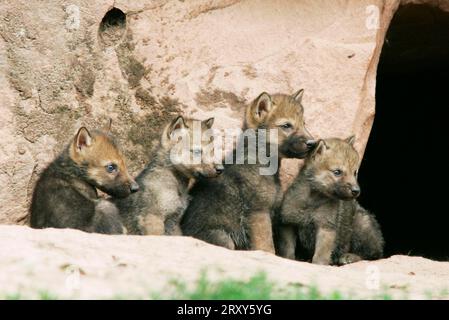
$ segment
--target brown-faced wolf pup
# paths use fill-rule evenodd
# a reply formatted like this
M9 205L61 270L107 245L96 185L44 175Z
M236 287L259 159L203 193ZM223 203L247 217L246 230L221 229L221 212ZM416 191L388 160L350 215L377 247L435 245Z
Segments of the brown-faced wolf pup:
M357 179L359 164L359 156L353 145L355 138L352 136L345 140L334 138L321 140L315 150L306 158L304 166L298 176L285 195L280 213L280 220L289 231L282 233L277 246L280 255L288 258L295 259L296 243L307 255L306 259L312 259L313 263L326 265L333 264L339 265L351 263L364 259L377 259L382 257L384 242L380 228L374 216L361 207L356 200L360 193L360 189Z
M186 211L181 224L184 235L192 236L210 243L232 249L245 249L262 250L274 253L271 218L273 209L280 204L281 194L278 170L281 158L304 158L317 144L306 131L303 115L303 107L301 103L303 89L292 95L262 93L247 107L243 129L253 129L258 140L261 129L273 129L277 134L277 141L273 141L268 136L265 142L268 150L274 150L280 157L275 157L276 169L272 174L261 174L261 169L267 169L267 163L263 163L259 157L253 158L248 154L249 145L244 143L245 133L240 137L239 144L243 141L245 158L244 164L226 164L223 174L216 179L200 181L193 187L191 193L192 199ZM237 159L237 153L235 148L233 152L233 159Z
M90 232L110 234L120 234L125 232L119 215L118 210L112 202L98 197L97 188L112 196L121 198L126 197L140 188L128 173L124 157L109 133L101 131L94 131L90 132L83 126L78 132L73 140L64 150L42 173L35 187L30 208L30 225L34 228L72 228Z
M179 116L170 123L164 129L161 137L160 144L152 160L138 176L136 180L140 187L140 192L125 199L118 199L114 200L119 209L129 233L141 235L182 235L179 225L180 220L189 202L189 197L188 193L189 183L198 179L215 177L223 171L223 165L214 163L208 159L204 159L207 155L203 150L211 141L210 136L204 133L211 128L215 119L211 118L204 121L189 119ZM174 146L179 146L177 137L182 131L188 135L187 157L174 158ZM202 132L197 132L201 138L200 144L196 146L193 138L195 126ZM193 156L199 156L199 161L193 161Z

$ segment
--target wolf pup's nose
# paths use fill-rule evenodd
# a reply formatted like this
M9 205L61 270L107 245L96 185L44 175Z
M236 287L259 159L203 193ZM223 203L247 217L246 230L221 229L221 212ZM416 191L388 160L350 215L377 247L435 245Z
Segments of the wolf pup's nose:
M315 140L307 140L305 143L308 149L310 150L316 147L317 145L317 141Z
M134 193L138 191L139 190L139 186L136 182L132 182L130 186L130 189L131 193Z
M360 192L360 188L356 186L352 186L354 187L351 187L351 194L355 197L359 196L361 191Z

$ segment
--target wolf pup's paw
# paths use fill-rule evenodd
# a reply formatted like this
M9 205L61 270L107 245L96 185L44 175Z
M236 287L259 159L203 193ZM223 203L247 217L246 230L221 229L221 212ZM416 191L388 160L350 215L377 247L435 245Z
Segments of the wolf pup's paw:
M330 259L321 257L313 257L312 262L313 264L324 265L330 265L331 263Z
M363 260L361 257L355 254L350 253L346 253L341 256L338 261L338 265L344 265L354 263Z

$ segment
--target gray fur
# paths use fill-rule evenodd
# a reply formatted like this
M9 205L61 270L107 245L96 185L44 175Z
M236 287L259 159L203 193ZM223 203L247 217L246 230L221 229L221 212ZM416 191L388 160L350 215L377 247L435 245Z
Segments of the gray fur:
M214 164L203 161L199 164L190 163L186 161L174 164L170 156L172 149L177 142L172 138L175 130L186 130L193 138L194 121L202 131L211 129L213 122L213 118L202 121L193 119L189 119L179 116L165 127L161 136L160 144L152 160L138 176L135 181L139 184L140 191L124 199L118 199L114 200L119 209L128 232L132 234L143 235L181 235L180 221L189 202L190 198L188 193L190 184L196 179L203 178L213 178L220 173L221 164ZM205 136L201 142L203 147L210 142Z
M160 234L175 235L180 234L178 230L179 221L189 201L188 190L189 178L177 172L170 162L169 155L163 148L159 148L154 158L141 173L137 176L136 181L139 185L140 191L132 195L125 199L113 199L119 209L128 233L142 235L151 234L155 235ZM149 214L155 216L153 221L146 218Z
M339 265L355 262L362 259L378 259L382 257L384 242L380 228L374 216L359 205L355 199L359 195L353 196L349 195L351 188L358 188L356 177L358 166L358 156L355 150L349 142L353 140L327 139L322 146L322 150L311 155L306 159L304 167L285 195L279 217L282 225L277 245L278 253L282 256L289 258L295 258L296 244L307 254L299 258L312 259L313 263L324 264L335 264ZM340 177L333 176L332 171L335 167L343 171Z
M245 164L233 164L225 165L224 173L216 179L199 181L193 188L191 192L192 199L184 215L181 225L184 234L230 249L244 249L263 250L274 253L271 221L273 210L279 206L282 198L278 171L273 175L261 175L259 169L265 166L256 161L254 165L245 160ZM301 104L302 93L293 96L282 94L271 95L263 93L247 107L243 130L248 128L256 130L263 128L278 130L278 149L280 157L290 157L303 158L314 144L306 144L312 138L306 134L303 117L303 108ZM287 128L281 126L287 122L292 125ZM234 149L234 160L236 155Z

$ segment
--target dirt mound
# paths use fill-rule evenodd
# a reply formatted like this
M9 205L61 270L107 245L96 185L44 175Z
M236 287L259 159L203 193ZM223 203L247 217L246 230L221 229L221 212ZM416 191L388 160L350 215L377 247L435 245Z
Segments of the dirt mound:
M46 294L59 298L131 298L136 297L149 298L151 293L165 291L169 282L176 279L184 282L188 285L193 285L203 270L207 270L209 278L213 281L221 279L248 279L263 270L268 278L281 287L289 284L317 286L322 293L330 293L336 290L344 294L362 298L371 298L386 293L396 298L419 298L440 297L449 286L449 262L437 262L418 257L397 256L373 262L362 262L342 267L319 266L306 263L287 260L259 251L232 251L218 247L187 237L125 236L110 236L86 233L74 230L59 230L55 229L35 230L21 226L0 226L0 242L2 246L0 253L0 293L1 297L18 295L25 297L36 298Z

